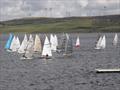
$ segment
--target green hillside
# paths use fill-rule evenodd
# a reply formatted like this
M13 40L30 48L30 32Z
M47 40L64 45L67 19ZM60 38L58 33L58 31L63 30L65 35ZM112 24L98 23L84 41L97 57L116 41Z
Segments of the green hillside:
M32 33L33 31L33 33L38 32L102 32L100 31L105 32L120 32L120 15L109 15L111 16L106 16L90 17L77 17L61 18L26 18L13 20L0 22L0 32L6 32L4 33L11 32L28 32Z

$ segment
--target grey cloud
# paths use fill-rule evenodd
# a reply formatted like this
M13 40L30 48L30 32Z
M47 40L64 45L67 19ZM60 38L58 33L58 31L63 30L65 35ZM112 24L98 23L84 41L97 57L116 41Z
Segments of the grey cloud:
M10 19L26 17L31 16L35 16L46 17L44 16L51 17L60 17L77 16L91 16L96 15L113 14L120 14L120 4L119 0L0 0L0 20L6 20Z

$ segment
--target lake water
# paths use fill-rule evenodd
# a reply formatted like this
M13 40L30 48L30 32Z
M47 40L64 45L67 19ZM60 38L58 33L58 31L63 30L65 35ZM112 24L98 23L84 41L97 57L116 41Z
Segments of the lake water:
M4 50L4 46L9 36L8 34L4 34L0 35L0 90L120 90L120 73L103 73L99 74L95 72L96 67L97 68L120 68L120 46L116 47L112 46L112 42L114 35L114 33L102 33L102 35L106 34L106 49L102 50L94 50L94 48L96 40L98 34L96 33L85 33L75 34L70 34L70 35L73 39L73 45L75 44L76 38L78 34L80 36L80 40L81 46L80 44L80 49L74 48L73 53L73 57L67 58L54 58L50 60L41 59L25 60L20 60L20 55L15 53L9 53ZM22 41L24 34L17 34ZM41 38L45 36L42 33ZM59 38L60 41L60 35L58 34L57 34ZM118 33L119 39L120 37L120 33ZM120 40L119 43L120 45Z

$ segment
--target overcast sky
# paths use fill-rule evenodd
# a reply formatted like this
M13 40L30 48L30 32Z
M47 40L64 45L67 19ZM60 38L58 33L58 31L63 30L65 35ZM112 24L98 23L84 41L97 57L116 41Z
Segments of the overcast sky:
M30 17L62 17L79 16L87 16L102 15L119 14L120 14L120 0L0 0L0 21L13 19L17 18Z

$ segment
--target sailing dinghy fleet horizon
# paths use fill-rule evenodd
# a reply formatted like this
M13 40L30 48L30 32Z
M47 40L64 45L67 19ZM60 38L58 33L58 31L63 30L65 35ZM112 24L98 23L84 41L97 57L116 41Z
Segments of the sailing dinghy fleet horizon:
M64 34L62 35L62 39L59 41L62 41L58 43L58 38L56 34L50 34L50 40L47 35L45 35L44 44L42 44L41 39L37 33L35 36L35 41L33 38L32 34L29 35L29 39L28 39L26 34L25 33L24 38L21 44L19 38L19 37L11 33L10 34L5 46L6 51L11 52L16 52L22 55L21 59L34 59L34 54L38 53L41 56L39 57L46 58L52 58L54 55L54 53L62 56L72 56L73 50L73 45L72 36L71 38L69 34ZM106 47L106 36L104 35L102 36L100 36L98 40L94 49L98 49L97 50L101 49L105 49ZM116 46L117 46L118 42L118 36L116 32L115 35L115 36L113 40L113 45ZM80 41L79 36L77 36L75 44L75 47L80 47Z

